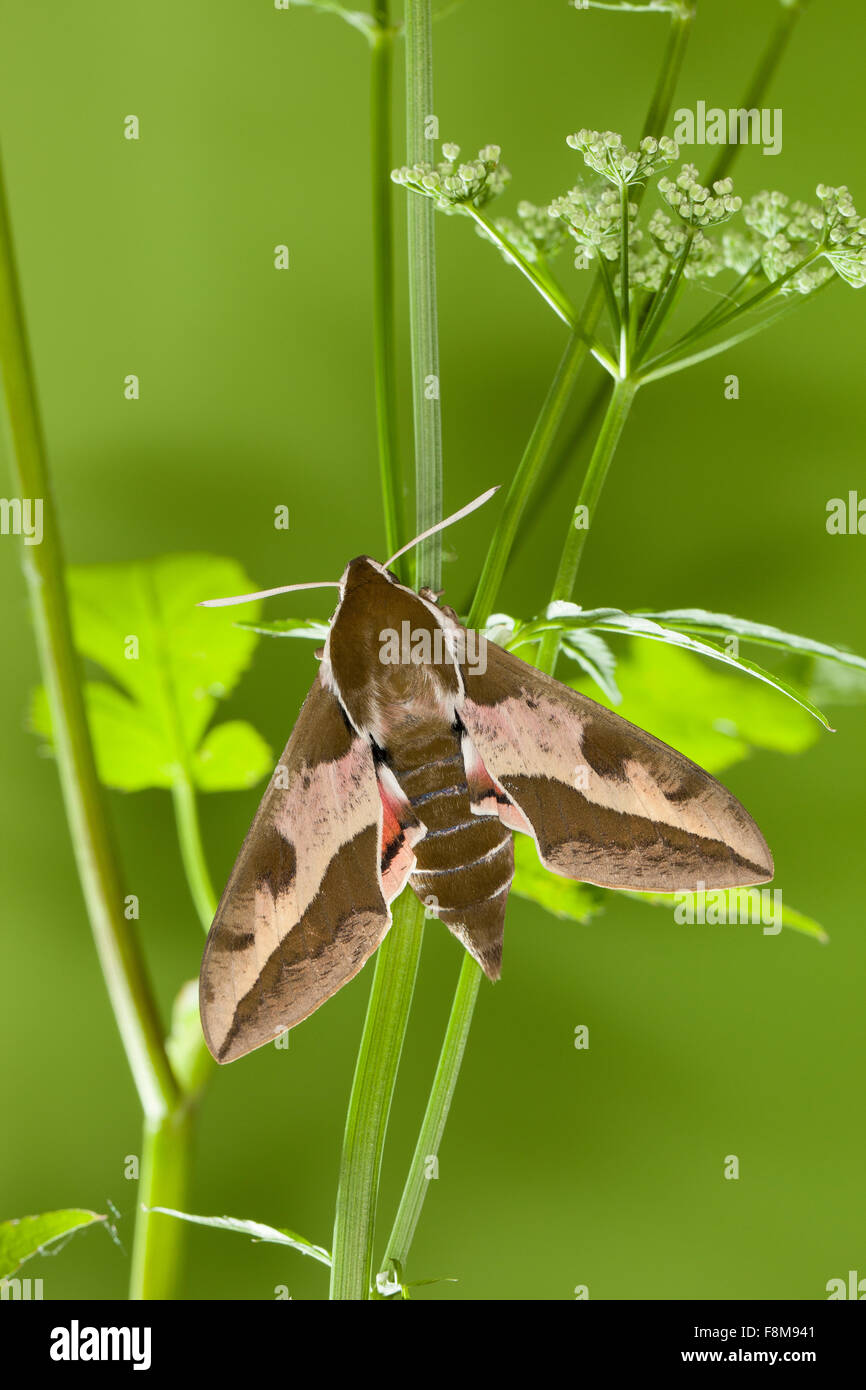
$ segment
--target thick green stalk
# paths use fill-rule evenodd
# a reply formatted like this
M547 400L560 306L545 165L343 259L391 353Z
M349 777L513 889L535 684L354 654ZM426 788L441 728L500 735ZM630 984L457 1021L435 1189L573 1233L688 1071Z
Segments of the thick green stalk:
M157 1205L179 1210L185 1209L194 1133L194 1104L191 1100L182 1102L159 1120L147 1120L144 1127L139 1188L139 1201L132 1252L130 1294L131 1300L163 1300L176 1298L184 1243L182 1223L150 1210Z
M373 284L374 371L378 449L387 555L394 554L404 544L403 495L400 479L397 410L397 385L394 302L392 184L390 176L392 166L391 107L394 32L390 23L389 0L381 0L374 6L373 18L377 27L371 40L371 173Z
M598 501L637 389L633 381L627 379L618 382L614 388L578 498L563 548L550 601L572 599L579 565L589 528L594 520ZM553 631L543 638L538 664L539 668L552 674L555 665L559 634Z
M377 952L374 978L352 1088L345 1129L339 1179L333 1245L330 1298L336 1300L363 1300L370 1297L372 1274L372 1253L381 1162L390 1109L414 988L422 939L424 907L408 890L395 905L393 925Z
M333 1244L330 1297L336 1300L364 1300L370 1298L376 1209L385 1136L421 951L424 908L407 889L395 906L391 930L378 950L375 971L348 1108L338 1184ZM416 466L416 512L419 533L442 518L442 472L434 227L431 204L421 198L409 201L409 289ZM410 162L423 158L426 120L432 113L432 49L430 0L406 0L407 79L407 142ZM440 587L441 537L438 533L417 548L416 586Z
M79 665L72 638L59 529L51 489L2 181L0 176L0 358L7 429L16 484L22 496L42 500L43 537L40 545L24 547L24 565L40 661L50 705L58 769L72 843L96 947L109 997L145 1117L139 1209L136 1217L131 1297L170 1296L174 1286L178 1235L151 1236L151 1217L141 1210L141 1203L171 1205L181 1190L189 1120L166 1052L158 1014L136 938L124 914L121 876L95 765L83 698ZM181 1152L164 1169L160 1159L166 1144L174 1144L177 1135ZM158 1286L159 1294L145 1292Z
M70 835L96 947L115 1017L144 1113L156 1121L175 1105L179 1093L164 1047L161 1027L138 943L124 914L121 877L95 765L83 699L78 658L73 644L65 584L61 543L49 476L4 195L0 175L0 363L7 432L15 484L22 497L41 500L44 530L41 544L23 546L23 560L40 662L49 699L58 768Z

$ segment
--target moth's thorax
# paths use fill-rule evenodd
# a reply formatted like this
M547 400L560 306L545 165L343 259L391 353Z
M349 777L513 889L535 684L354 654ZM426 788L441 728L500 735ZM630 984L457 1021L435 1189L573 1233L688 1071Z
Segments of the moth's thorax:
M453 722L455 706L462 693L462 684L451 647L449 625L436 608L405 587L369 557L360 557L348 564L341 583L342 597L331 627L326 650L332 684L355 728L369 733L382 744L398 729L444 717Z

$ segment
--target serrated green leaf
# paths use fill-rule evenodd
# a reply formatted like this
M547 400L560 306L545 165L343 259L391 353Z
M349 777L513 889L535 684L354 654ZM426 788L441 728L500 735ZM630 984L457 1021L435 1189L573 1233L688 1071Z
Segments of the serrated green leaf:
M241 630L267 636L301 638L323 642L328 638L329 626L320 620L304 620L284 619L269 621L264 620L248 623L237 621L235 625Z
M535 902L557 917L573 919L585 925L602 910L602 890L590 885L556 875L541 864L534 841L529 836L517 835L514 840L515 858L515 874L512 891L521 897Z
M48 1251L56 1243L93 1224L105 1221L105 1216L86 1209L64 1209L36 1215L7 1220L0 1224L0 1279L9 1277L28 1259Z
M192 1223L247 1235L253 1240L286 1245L330 1267L331 1257L328 1251L311 1243L303 1237L291 1231L273 1227L256 1221L222 1217L206 1217L157 1206L151 1211Z
M581 610L575 605L561 603L550 607L552 616L534 620L521 631L518 645L526 645L537 640L546 631L569 632L587 628L602 632L620 633L677 646L744 672L782 693L806 710L831 732L832 727L824 715L807 696L781 677L744 658L734 656L709 642L701 641L684 631L666 627L640 614L613 609Z
M700 609L677 609L661 612L639 610L639 615L665 626L688 632L696 632L711 636L735 635L753 643L779 648L794 653L816 656L866 671L866 659L839 647L826 644L798 635L785 632L772 626Z
M610 647L598 634L588 630L578 630L569 634L562 644L563 653L574 660L592 679L606 697L614 704L618 705L621 701L622 697L615 678L616 658Z
M247 788L270 770L272 756L260 736L246 722L233 721L205 733L220 700L232 691L249 663L256 644L255 634L237 627L228 611L196 607L204 597L251 589L252 582L237 562L205 554L172 555L130 564L79 567L69 570L68 583L76 648L117 682L88 681L84 691L99 775L106 785L129 792L152 786L166 788L188 776L203 792ZM47 701L40 690L32 703L31 722L34 729L50 739L51 733Z

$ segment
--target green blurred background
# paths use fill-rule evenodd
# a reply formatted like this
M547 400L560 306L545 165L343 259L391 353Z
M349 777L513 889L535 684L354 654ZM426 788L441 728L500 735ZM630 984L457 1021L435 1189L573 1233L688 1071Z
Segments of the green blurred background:
M194 549L237 557L262 586L337 575L351 554L382 551L371 383L366 44L339 20L261 0L151 0L147 5L7 3L0 5L0 132L28 317L68 560L88 564ZM677 927L669 914L623 900L585 927L511 900L502 983L484 986L439 1165L418 1233L408 1277L459 1276L420 1294L443 1299L567 1299L584 1283L593 1298L824 1298L827 1279L866 1269L863 1218L863 709L852 706L799 759L758 753L725 776L765 829L786 899L827 926L830 945L755 928ZM866 651L865 538L825 533L826 499L865 485L864 297L839 284L742 348L642 393L628 427L586 553L578 598L585 606L705 606ZM128 1253L136 1186L123 1178L124 1156L139 1151L139 1112L98 971L74 867L54 767L25 728L29 694L39 679L15 540L0 541L4 588L2 872L3 914L2 1216L114 1202ZM515 178L501 210L562 192L579 174L563 136L583 125L639 133L665 37L665 17L575 13L563 0L468 0L435 27L436 107L442 133L470 151L496 140ZM266 1048L216 1075L203 1106L190 1211L263 1219L328 1244L343 1119L371 974L368 970L293 1034L288 1053ZM460 218L438 219L446 504L451 509L514 469L564 342L561 324ZM861 77L864 22L860 0L814 0L766 102L784 109L784 152L772 161L747 148L734 169L742 194L770 185L809 199L817 182L846 183L866 203ZM110 796L129 886L142 900L141 936L165 1012L180 981L197 974L202 941L179 864L168 795ZM460 962L457 942L431 922L389 1135L380 1209L387 1227L408 1165ZM736 105L779 8L774 0L701 0L676 104ZM327 1272L289 1251L190 1227L184 1296L214 1298L324 1297ZM248 718L280 749L315 669L308 644L264 642L224 715ZM501 606L528 616L545 602L578 474L551 486L509 569ZM47 1298L124 1296L129 1259L96 1229L22 1271L44 1279ZM222 884L257 803L256 791L203 798L204 831L214 878ZM495 516L487 508L449 535L448 599L465 603ZM402 432L408 458L410 422L401 240ZM273 603L270 614L327 614L329 597ZM272 269L274 244L290 245L291 271ZM141 400L123 400L123 377L140 374ZM142 121L137 144L121 138L128 113ZM274 530L273 507L290 506L291 530ZM740 375L740 400L723 399L726 373ZM573 1049L576 1024L590 1025L590 1051ZM739 1155L740 1181L723 1180L723 1158ZM402 106L397 93L395 162L402 162ZM406 195L394 190L401 238Z

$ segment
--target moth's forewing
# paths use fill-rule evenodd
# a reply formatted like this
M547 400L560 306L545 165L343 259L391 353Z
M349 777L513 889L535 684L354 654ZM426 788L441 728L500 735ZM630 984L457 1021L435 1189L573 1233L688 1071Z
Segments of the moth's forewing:
M459 714L485 767L529 823L543 863L557 873L605 887L653 891L689 891L701 883L712 889L764 883L773 876L773 858L755 821L723 785L684 756L632 724L489 642L484 674L464 666L465 698Z
M383 891L380 864L383 811L370 744L349 729L336 697L325 688L318 674L234 866L207 939L200 977L200 1009L205 1039L217 1062L228 1062L260 1046L308 1016L359 971L389 929L390 915Z

